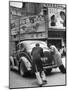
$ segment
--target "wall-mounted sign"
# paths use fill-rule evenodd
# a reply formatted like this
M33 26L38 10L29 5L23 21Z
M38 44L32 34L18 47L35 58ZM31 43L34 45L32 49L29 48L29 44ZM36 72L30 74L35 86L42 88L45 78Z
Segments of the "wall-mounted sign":
M21 33L35 32L45 31L44 26L45 28L45 24L44 17L40 15L36 15L38 16L32 16L24 18L21 18L20 21L20 29ZM43 28L43 29L40 28L44 27Z
M19 31L19 19L15 19L17 20L11 20L10 24L11 34L12 35L16 35Z
M27 33L20 36L20 40L27 39L38 39L47 38L47 33L46 35L43 31L43 33L37 33L29 34Z
M11 23L11 33L12 35L17 34L19 34L20 31L20 34L27 33L41 32L43 32L47 31L47 27L45 25L45 21L43 16L41 15L33 15L35 16L30 16L26 17L22 18L24 17L20 17L20 18L16 20L12 20Z
M64 8L48 8L48 12L49 22L49 28L54 28L61 29L65 29L66 25L66 13Z

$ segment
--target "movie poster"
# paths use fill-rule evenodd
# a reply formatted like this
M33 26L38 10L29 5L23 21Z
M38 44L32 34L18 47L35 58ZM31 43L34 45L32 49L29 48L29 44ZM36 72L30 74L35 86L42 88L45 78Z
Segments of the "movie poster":
M58 7L56 8L51 7L53 8L48 8L48 12L49 22L49 28L64 29L65 29L66 25L66 14L65 9L60 7L59 9Z

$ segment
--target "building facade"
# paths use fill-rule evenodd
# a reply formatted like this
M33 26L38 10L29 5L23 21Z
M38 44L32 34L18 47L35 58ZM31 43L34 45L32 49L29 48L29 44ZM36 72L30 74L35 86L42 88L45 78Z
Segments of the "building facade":
M65 5L57 4L52 4L50 5L49 3L48 8L48 19L49 23L48 28L48 42L52 44L56 45L57 48L61 48L61 47L66 45L66 6Z
M23 4L22 2L22 7L20 8L15 7L11 6L10 7L10 38L11 46L10 44L11 51L10 49L11 53L14 49L15 51L15 47L18 42L25 39L37 39L46 41L47 40L49 45L49 43L56 45L57 48L61 48L61 46L65 44L66 40L66 25L63 25L63 23L66 18L66 8L65 8L66 6L65 5L51 4L38 3L34 3L24 2ZM63 12L65 19L60 16L60 12ZM66 21L65 22L66 24Z
M36 40L37 39L46 41L48 37L48 34L47 23L45 22L47 18L46 19L47 15L47 13L44 17L43 12L40 12L43 10L41 10L43 5L39 3L31 3L25 2L27 3L22 3L22 8L18 8L16 7L10 6L10 44L11 42L10 46L10 50L11 48L10 53L12 53L12 51L15 51L16 44L20 41L22 40L31 39Z

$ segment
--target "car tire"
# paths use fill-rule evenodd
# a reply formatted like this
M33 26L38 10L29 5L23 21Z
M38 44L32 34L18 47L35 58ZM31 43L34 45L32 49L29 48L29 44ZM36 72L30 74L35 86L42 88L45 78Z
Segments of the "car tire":
M52 70L52 68L48 68L47 70L46 68L46 74L50 74Z
M66 69L65 69L64 65L60 65L59 68L62 73L66 73Z

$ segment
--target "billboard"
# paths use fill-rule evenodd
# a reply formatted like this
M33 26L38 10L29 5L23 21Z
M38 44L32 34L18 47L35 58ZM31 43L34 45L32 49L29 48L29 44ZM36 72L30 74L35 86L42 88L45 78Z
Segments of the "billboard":
M35 15L37 16L30 16L25 18L21 18L20 21L20 32L23 33L37 32L41 32L45 31L45 24L44 17L40 15Z
M65 29L66 25L66 13L64 8L55 8L51 7L53 8L48 8L48 12L49 22L49 28L64 29Z
M27 33L32 33L39 32L43 32L47 31L47 28L45 26L45 21L43 15L33 15L35 16L22 17L18 18L20 19L12 20L11 25L11 33L12 35L19 34L20 31L20 34Z
M18 34L19 30L19 19L15 19L17 20L11 20L10 25L11 35L15 35Z

